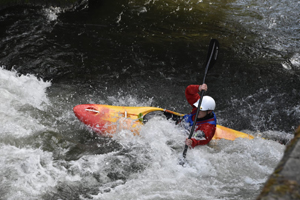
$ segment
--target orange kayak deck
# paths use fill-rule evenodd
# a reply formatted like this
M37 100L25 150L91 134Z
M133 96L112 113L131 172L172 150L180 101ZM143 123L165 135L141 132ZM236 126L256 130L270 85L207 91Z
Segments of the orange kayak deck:
M157 111L164 112L177 116L181 117L185 115L179 113L155 107L136 107L116 106L96 104L82 104L74 107L73 110L76 117L86 125L92 128L96 132L101 135L106 136L110 136L115 133L122 130L128 130L132 131L134 135L138 135L140 129L143 125L143 121L145 116L150 113ZM213 138L214 140L219 139L234 140L237 138L242 138L253 139L254 137L245 133L241 132L219 125L217 125L215 134Z

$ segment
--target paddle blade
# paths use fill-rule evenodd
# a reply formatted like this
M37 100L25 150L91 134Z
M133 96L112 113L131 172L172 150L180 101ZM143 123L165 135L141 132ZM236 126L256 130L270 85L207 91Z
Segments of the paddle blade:
M210 70L215 63L217 59L219 50L219 44L218 40L215 39L211 39L209 46L208 55L207 54L206 64L205 66L209 68L206 70Z

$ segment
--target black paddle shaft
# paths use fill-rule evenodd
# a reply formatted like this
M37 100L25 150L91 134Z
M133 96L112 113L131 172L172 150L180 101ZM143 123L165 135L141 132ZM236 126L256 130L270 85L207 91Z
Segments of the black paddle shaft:
M211 39L208 52L206 64L205 71L203 79L203 85L205 82L206 76L209 69L211 69L214 64L216 61L218 55L219 47L219 42L215 39ZM200 98L196 113L190 133L188 139L191 139L192 136L195 128L197 117L199 113L202 101L205 91L203 90L201 90L200 94ZM188 147L186 144L183 153L183 158L186 158L186 155Z

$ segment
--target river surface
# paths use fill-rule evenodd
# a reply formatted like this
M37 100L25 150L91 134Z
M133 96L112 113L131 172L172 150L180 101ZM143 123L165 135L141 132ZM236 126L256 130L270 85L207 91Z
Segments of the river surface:
M0 199L177 199L202 199L206 200L225 199L256 199L264 184L282 157L286 143L293 138L292 134L300 120L300 55L299 48L300 44L299 15L297 9L299 1L213 0L135 0L131 1L121 0L107 1L89 7L83 6L75 10L49 7L15 6L0 10ZM254 135L254 140L240 139L234 141L218 140L207 146L197 147L187 152L187 165L183 167L177 163L183 152L185 136L179 128L169 121L156 118L151 120L142 128L140 137L134 137L130 132L123 130L110 139L98 136L79 122L71 110L75 105L90 103L131 106L155 106L183 113L191 112L183 92L188 84L201 84L209 41L213 38L219 39L220 53L216 63L205 79L209 89L206 94L214 97L217 103L216 113L219 124Z

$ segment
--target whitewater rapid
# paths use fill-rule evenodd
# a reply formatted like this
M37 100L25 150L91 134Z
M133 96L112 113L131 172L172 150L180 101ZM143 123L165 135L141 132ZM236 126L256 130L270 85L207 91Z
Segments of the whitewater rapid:
M0 136L0 194L3 199L50 199L54 197L62 199L209 199L254 199L259 193L267 179L283 156L285 146L272 140L266 140L259 136L252 140L240 139L233 141L218 140L213 142L209 145L187 150L187 165L183 167L177 163L182 154L185 137L182 130L169 121L158 118L151 119L142 129L140 137L134 137L129 131L122 131L112 138L103 138L96 135L80 123L72 113L72 107L79 103L83 99L97 103L107 103L112 101L117 105L133 105L142 106L151 104L153 99L146 101L128 95L122 96L111 96L106 99L97 99L97 97L84 96L73 98L76 94L76 86L54 86L48 81L44 81L32 75L20 75L16 72L0 68L1 95L0 100L0 119L1 123ZM52 86L60 90L61 94L51 91ZM273 131L267 132L269 133L279 134Z

